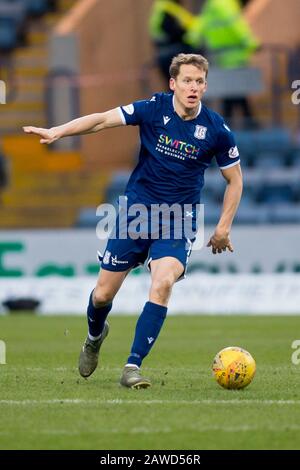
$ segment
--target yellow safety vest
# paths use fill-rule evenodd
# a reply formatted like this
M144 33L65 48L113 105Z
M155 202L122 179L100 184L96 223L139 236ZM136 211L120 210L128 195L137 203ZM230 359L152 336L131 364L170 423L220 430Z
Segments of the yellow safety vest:
M238 1L236 0L207 0L197 21L194 22L189 32L188 37L189 43L195 47L200 44L204 43L212 57L212 64L224 67L238 67L246 65L258 45L258 43L244 18Z
M180 5L175 3L170 0L157 0L154 4L152 10L149 22L149 28L150 34L153 39L157 41L163 41L167 39L166 34L162 28L162 24L166 13L172 16L177 20L179 25L185 30L188 31L196 18L191 13Z

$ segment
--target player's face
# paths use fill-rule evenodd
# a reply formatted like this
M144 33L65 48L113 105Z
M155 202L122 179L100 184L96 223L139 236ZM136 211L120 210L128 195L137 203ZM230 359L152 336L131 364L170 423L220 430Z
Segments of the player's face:
M177 79L171 78L170 81L170 87L173 92L174 90L175 98L177 101L183 108L188 109L198 108L201 99L207 87L206 76L205 71L191 64L185 64L180 66L180 72L176 78Z

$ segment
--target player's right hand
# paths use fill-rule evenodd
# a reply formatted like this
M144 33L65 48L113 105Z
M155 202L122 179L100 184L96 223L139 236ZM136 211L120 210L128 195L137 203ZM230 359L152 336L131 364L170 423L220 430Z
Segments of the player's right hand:
M221 230L217 227L213 235L207 244L207 247L211 247L212 248L212 252L213 254L222 253L222 252L227 250L231 252L235 251L234 250L229 237L229 231L227 231Z
M53 129L37 128L39 127L29 126L24 126L23 128L24 132L30 134L34 134L40 137L41 137L40 142L42 144L50 144L57 140L58 138Z

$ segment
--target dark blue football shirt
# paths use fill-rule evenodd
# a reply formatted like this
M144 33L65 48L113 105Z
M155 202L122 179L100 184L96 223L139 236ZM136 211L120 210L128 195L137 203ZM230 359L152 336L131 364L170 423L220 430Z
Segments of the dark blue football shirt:
M138 163L129 180L126 190L126 194L130 203L157 204L196 204L200 202L200 192L204 182L204 172L215 156L220 169L226 169L239 163L239 153L232 133L220 115L200 103L198 114L193 120L184 120L175 112L173 93L157 93L149 100L136 101L132 104L120 107L120 114L125 125L139 125L141 145Z

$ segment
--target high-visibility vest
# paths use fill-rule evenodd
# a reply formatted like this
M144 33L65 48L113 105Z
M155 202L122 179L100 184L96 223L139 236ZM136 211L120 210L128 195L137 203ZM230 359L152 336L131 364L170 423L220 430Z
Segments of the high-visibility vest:
M200 43L204 43L211 56L213 64L223 67L238 67L247 65L254 51L257 49L258 43L251 31L249 26L243 17L241 8L238 0L207 0L198 18L198 22L195 21L189 33L189 43L195 46Z
M157 41L162 43L168 41L167 33L163 30L162 26L165 14L168 14L176 19L176 20L183 30L188 31L196 18L190 12L180 5L170 0L156 0L153 5L149 22L149 28L150 34L153 40Z

